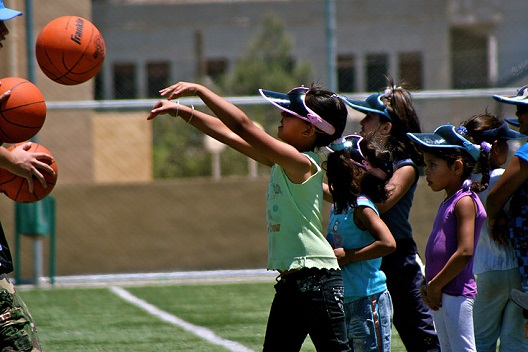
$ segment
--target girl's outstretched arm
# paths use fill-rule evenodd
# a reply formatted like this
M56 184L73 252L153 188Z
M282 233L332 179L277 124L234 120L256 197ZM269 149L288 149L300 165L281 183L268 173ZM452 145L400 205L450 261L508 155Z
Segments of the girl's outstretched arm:
M266 158L282 167L292 182L297 183L302 183L310 177L315 169L310 160L291 145L283 142L271 136L253 123L245 113L237 107L202 85L184 82L180 82L160 91L163 96L168 96L168 100L180 97L194 95L199 96L211 110L228 128L239 136L251 146L260 152ZM316 133L315 128L311 125L307 125L307 129L306 133Z
M157 115L168 114L172 116L178 116L199 130L213 138L229 146L243 154L255 160L260 163L271 167L273 163L231 130L220 120L215 117L196 110L191 107L185 106L177 102L166 100L161 100L156 103L147 118L149 120L154 119Z
M458 201L455 207L455 214L457 221L457 231L456 235L457 241L457 249L449 259L446 264L434 278L428 282L425 290L427 299L425 302L431 309L436 310L441 306L441 296L443 287L461 273L461 272L471 259L474 251L474 236L476 213L476 206L473 200L470 196L465 196Z
M384 222L376 213L372 208L361 206L356 209L354 216L354 221L362 225L372 236L375 240L370 244L362 248L346 250L342 248L336 248L334 251L341 267L349 263L381 257L391 253L396 249L396 243L392 234Z

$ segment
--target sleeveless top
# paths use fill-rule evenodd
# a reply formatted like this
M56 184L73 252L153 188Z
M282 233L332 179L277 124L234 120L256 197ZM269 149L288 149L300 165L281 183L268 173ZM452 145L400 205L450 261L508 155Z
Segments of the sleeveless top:
M474 274L480 274L494 270L508 270L517 267L517 259L513 247L510 245L499 245L490 237L488 222L486 219L482 228L478 242L476 246L474 258ZM503 168L492 169L490 173L490 179L487 189L477 194L483 204L486 205L486 200L490 190L492 189L494 185L505 171ZM481 175L477 173L473 179L480 181ZM506 210L509 206L509 202L505 206Z
M382 292L386 290L386 276L380 269L382 258L377 258L350 263L342 267L342 273L344 286L345 302L349 302L375 294ZM328 223L327 238L333 248L355 249L364 247L375 241L369 232L361 229L354 223L354 208L349 206L346 211L341 213L337 213L332 209ZM373 209L379 217L379 214L376 206L367 196L361 195L357 198L357 207L368 207Z
M510 205L508 213L510 233L510 237L515 247L522 248L526 251L528 247L528 180L525 180L523 184L515 191L510 200ZM525 143L514 155L520 158L521 162L528 163L528 143ZM525 267L528 264L524 264Z
M380 216L390 230L396 240L407 238L412 238L412 228L409 219L409 215L418 181L419 177L417 165L410 159L400 160L393 163L394 171L404 166L411 166L415 169L416 175L415 181L411 187L401 199L389 210Z
M476 247L482 226L486 217L486 213L484 207L475 192L461 189L441 203L433 225L433 228L427 243L425 253L426 264L425 269L427 282L432 280L441 270L457 249L457 221L454 210L457 203L463 196L470 196L473 200L477 208L474 231L474 243ZM464 296L468 298L475 298L477 293L476 284L473 273L473 256L461 272L452 280L442 288L442 292L454 296Z
M287 176L283 168L276 164L272 167L271 174L267 190L267 210L268 252L268 270L277 270L281 271L305 268L340 269L333 250L323 234L322 229L322 208L323 194L322 185L324 172L317 163L318 155L312 152L304 153L316 168L316 172L307 180L301 184L292 183Z

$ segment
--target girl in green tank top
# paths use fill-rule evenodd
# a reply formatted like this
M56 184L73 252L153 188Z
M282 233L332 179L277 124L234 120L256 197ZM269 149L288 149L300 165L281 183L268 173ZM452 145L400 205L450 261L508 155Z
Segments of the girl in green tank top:
M180 82L159 91L169 99L156 102L148 117L149 121L162 113L179 117L201 131L255 160L272 168L267 194L267 207L266 211L269 243L268 269L278 271L276 290L269 317L264 344L264 351L299 351L308 334L318 350L331 351L349 351L343 309L343 286L341 274L333 251L323 235L321 216L323 193L322 188L323 172L318 164L317 155L313 152L316 148L326 146L341 136L346 123L347 111L342 99L335 94L316 86L295 88L284 94L261 89L259 94L282 111L276 139L251 121L243 111L205 87L194 83ZM218 118L206 114L172 100L185 96L197 95Z

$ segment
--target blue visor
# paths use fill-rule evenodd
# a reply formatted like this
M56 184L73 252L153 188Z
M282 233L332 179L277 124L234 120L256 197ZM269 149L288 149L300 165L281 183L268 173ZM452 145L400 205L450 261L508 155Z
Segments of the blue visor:
M504 120L513 126L518 127L520 126L520 123L518 118L505 118Z
M407 133L408 137L415 142L427 148L453 148L465 150L476 162L480 157L480 147L474 144L455 131L455 126L449 124L440 126L432 133Z
M4 21L9 20L17 16L21 16L22 14L22 12L10 9L5 7L3 3L3 0L0 0L0 21Z
M385 117L388 121L392 122L392 119L387 109L386 105L382 102L383 95L376 93L367 97L364 101L360 100L353 100L343 97L342 96L342 100L348 105L354 109L363 113L374 113Z
M310 123L323 132L329 135L333 135L335 132L335 127L321 117L307 106L305 101L306 95L309 91L309 88L303 87L298 87L291 90L287 94L261 89L259 89L260 94L268 101L280 109L294 116Z
M505 96L493 95L493 98L498 101L502 103L504 103L516 105L524 105L528 104L528 85L525 85L517 90L517 94L514 96Z

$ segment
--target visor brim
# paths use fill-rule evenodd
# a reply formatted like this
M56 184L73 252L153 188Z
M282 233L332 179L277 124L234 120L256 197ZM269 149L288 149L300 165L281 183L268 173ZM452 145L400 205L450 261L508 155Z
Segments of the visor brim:
M0 8L0 21L6 21L18 16L22 16L23 13L22 12L6 8L2 8L1 10Z
M505 118L504 120L508 123L512 125L512 126L519 127L520 125L519 119L517 118Z
M525 96L505 96L493 95L493 98L498 101L502 103L504 103L516 105L528 105L528 98Z

